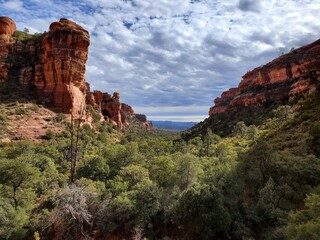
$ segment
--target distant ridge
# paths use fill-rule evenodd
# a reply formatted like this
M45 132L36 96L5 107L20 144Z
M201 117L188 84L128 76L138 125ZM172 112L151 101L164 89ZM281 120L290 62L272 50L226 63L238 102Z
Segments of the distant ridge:
M188 129L192 127L198 123L196 122L183 122L165 121L152 121L154 127L156 128L168 130L173 131L183 131Z

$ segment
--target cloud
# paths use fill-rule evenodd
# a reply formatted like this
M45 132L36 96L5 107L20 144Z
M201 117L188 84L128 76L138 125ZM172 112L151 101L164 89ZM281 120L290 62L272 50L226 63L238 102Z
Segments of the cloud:
M111 93L117 91L121 93L121 100L131 105L140 112L152 116L206 116L213 99L229 88L237 86L246 72L277 57L282 53L316 40L320 31L318 16L320 9L320 1L300 0L295 1L283 0L271 1L259 0L219 1L191 0L159 0L155 1L137 0L124 1L116 0L23 0L0 0L1 13L15 20L19 29L27 27L33 32L42 32L47 30L51 22L56 21L63 17L76 21L90 32L91 38L86 76L92 90L97 89ZM169 106L179 113L164 111ZM201 112L193 113L199 108Z
M2 3L0 3L1 8L11 11L18 12L24 12L25 10L24 5L23 7L23 2L18 0L12 0L10 1L6 1Z
M262 6L261 5L260 0L240 0L238 5L241 10L246 12L247 11L260 12Z

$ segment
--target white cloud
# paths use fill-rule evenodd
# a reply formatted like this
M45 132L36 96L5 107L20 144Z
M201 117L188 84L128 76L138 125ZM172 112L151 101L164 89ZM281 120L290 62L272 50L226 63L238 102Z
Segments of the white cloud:
M283 0L276 0L200 1L176 0L135 0L131 1L109 0L39 0L11 1L4 0L1 4L2 14L10 17L16 21L20 29L27 27L34 31L46 31L51 21L57 21L63 17L69 18L86 28L92 34L86 75L93 88L108 92L119 91L123 102L127 102L140 112L154 116L155 111L160 115L170 116L186 114L200 108L201 112L191 114L206 116L213 99L229 88L237 86L243 75L250 70L269 61L292 48L301 46L317 39L319 30L318 17L320 9L320 0L299 0L295 1ZM179 106L185 106L188 110L175 114ZM166 106L174 107L170 114L165 112ZM13 4L18 8L12 9ZM199 107L188 108L193 105Z
M4 1L4 2L0 4L1 8L11 11L18 12L24 12L25 10L24 5L23 7L23 2L18 0L12 0L10 1Z

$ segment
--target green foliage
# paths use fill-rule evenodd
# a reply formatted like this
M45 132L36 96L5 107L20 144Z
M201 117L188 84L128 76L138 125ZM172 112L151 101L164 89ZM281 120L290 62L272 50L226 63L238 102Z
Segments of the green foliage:
M55 121L58 123L62 122L66 120L66 118L65 114L61 113L57 113L55 117Z
M319 239L320 235L320 194L312 193L307 196L305 200L305 208L295 212L290 212L289 216L288 225L286 229L286 232L288 239L298 240L307 239L314 240Z
M15 115L24 115L28 113L28 110L22 107L20 107L15 110Z
M45 134L43 138L47 140L53 139L55 136L55 132L49 129L45 132Z
M54 134L47 132L47 140L40 143L20 142L0 144L0 239L31 239L37 237L44 239L82 239L91 237L92 229L98 235L107 238L115 236L124 239L138 238L157 239L319 239L319 195L317 191L320 185L319 135L320 107L320 96L314 96L299 102L297 107L280 106L273 111L273 116L267 119L260 125L253 125L254 121L237 117L231 120L226 114L220 121L216 119L205 121L203 131L187 142L177 138L175 134L164 134L157 131L142 131L118 132L109 125L96 120L93 127L85 124L78 129L77 159L73 184L68 181L70 174L70 160L72 152L71 139L76 140L71 123L64 132ZM214 133L210 123L227 124L228 137L221 137ZM63 116L56 115L55 122L64 122ZM17 108L23 108L23 104L17 102ZM239 114L244 117L245 112ZM234 134L230 134L233 127Z
M290 106L286 105L282 105L278 107L272 111L274 117L280 121L281 122L288 120L291 116L292 118L292 111Z
M26 232L25 226L27 225L28 221L28 215L24 208L18 207L15 209L9 201L0 197L0 238L3 239L21 239L25 236Z
M237 123L234 127L233 131L235 135L240 135L238 136L244 137L247 132L248 128L244 122L242 121L241 121Z
M183 232L183 239L211 239L227 237L231 222L231 218L227 208L224 205L222 197L217 188L207 185L193 188L184 193L179 201L176 212L176 218Z
M312 125L309 132L310 138L309 140L308 138L309 145L314 152L318 156L320 156L320 123L316 123Z
M96 124L100 122L101 116L101 115L97 113L97 112L91 105L87 105L87 110L91 115L93 119L93 122Z
M0 111L0 123L3 124L7 122L7 117L5 113L1 113Z

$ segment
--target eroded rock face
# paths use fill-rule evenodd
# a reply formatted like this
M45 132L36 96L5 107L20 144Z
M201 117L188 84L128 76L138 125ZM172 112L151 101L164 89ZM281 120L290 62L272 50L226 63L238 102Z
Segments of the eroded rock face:
M11 19L7 17L0 17L0 83L6 81L6 80L8 76L8 68L6 64L6 62L9 52L10 48L13 44L14 42L12 36L16 30L16 26L15 22Z
M101 105L101 111L104 116L109 118L115 121L120 129L122 129L122 123L121 114L120 109L121 111L120 95L118 92L114 92L112 97L108 94L107 93L103 94L103 97Z
M0 18L0 35L6 35L11 36L16 30L16 25L14 21L11 18L2 16Z
M88 93L87 94L87 104L89 104L94 107L96 107L101 110L102 115L104 116L105 120L122 129L123 121L121 115L121 110L120 95L118 92L114 92L112 97L111 95L107 93L103 93L100 91L96 91Z
M129 118L134 118L135 116L134 110L133 109L130 105L123 103L121 103L121 117L123 125L123 126L127 127L131 126L130 125L128 121Z
M121 103L121 108L122 112L124 112L127 116L129 115L133 116L135 114L133 108L129 105L125 103Z
M152 122L148 122L147 120L147 116L143 114L135 114L136 119L142 123L146 128L153 128L153 126Z
M105 119L105 120L121 129L125 128L130 127L128 120L131 119L135 119L139 121L144 126L148 128L153 128L152 123L148 122L146 115L139 114L135 114L134 109L129 105L125 103L120 103L120 93L116 92L111 96L110 94L99 91L95 91L93 92L87 93L87 99L86 97L87 104L89 104L97 109L101 109L101 112Z
M127 119L135 116L134 112L131 106L120 102L120 94L116 92L112 95L98 91L90 92L90 85L86 82L85 75L85 64L88 58L89 36L88 32L79 25L63 17L59 22L55 22L50 25L48 33L33 35L28 35L22 42L11 35L17 30L15 24L10 18L0 17L0 81L6 81L9 69L14 76L18 75L20 84L35 86L36 92L34 100L41 102L52 110L65 113L73 114L73 118L77 118L80 111L84 109L87 103L91 105L97 110L100 109L102 114L106 120L122 129L125 126L129 126ZM9 55L12 63L7 64L6 59Z
M74 22L63 18L59 22L55 22L50 25L50 31L47 33L42 42L43 53L40 58L43 74L43 79L34 79L34 84L38 90L39 97L43 99L46 102L52 102L57 111L68 113L72 113L75 117L81 109L85 107L85 94L86 90L85 65L88 57L89 37L88 32Z
M264 105L280 104L288 102L290 98L296 98L305 93L310 93L316 89L316 83L320 78L320 39L315 42L290 52L272 61L245 74L237 88L232 88L227 91L222 93L221 97L214 99L215 106L209 109L209 114L210 116L224 112L231 108L241 107L256 106L258 107Z

